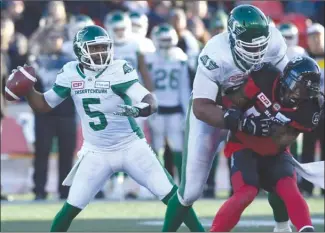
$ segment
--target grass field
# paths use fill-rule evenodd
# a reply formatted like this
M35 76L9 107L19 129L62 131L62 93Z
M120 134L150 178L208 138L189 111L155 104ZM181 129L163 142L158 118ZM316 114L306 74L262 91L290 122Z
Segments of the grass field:
M81 232L88 231L105 232L113 231L146 232L153 231L160 232L166 207L158 201L125 201L121 202L107 201L95 201L90 204L75 220L71 226L70 231L76 231ZM62 202L52 201L46 202L18 201L17 202L1 203L1 231L4 232L14 231L18 232L43 231L49 231L52 220L55 215L62 205ZM234 230L242 232L258 232L260 231L269 232L273 230L273 219L271 214L271 210L266 199L262 198L258 198L254 202L245 212L240 222ZM194 207L197 213L207 230L209 229L214 215L224 200L200 200L195 203ZM318 232L324 232L324 200L320 198L307 200L312 214L313 222ZM188 231L187 227L183 227L178 231Z

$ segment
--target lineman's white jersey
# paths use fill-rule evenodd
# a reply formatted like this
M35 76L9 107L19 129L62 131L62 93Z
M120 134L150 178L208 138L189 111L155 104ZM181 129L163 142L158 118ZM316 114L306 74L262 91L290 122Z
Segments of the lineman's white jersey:
M194 81L193 90L193 98L206 98L215 100L218 93L218 89L220 88L222 93L230 87L238 86L242 84L247 76L236 64L233 58L230 46L228 31L215 36L209 40L200 54L198 62L199 63ZM280 32L274 27L270 27L270 38L267 51L263 59L263 62L270 62L275 65L281 70L283 70L288 61L286 54L287 46Z
M137 73L125 60L114 60L109 66L99 73L85 69L82 69L77 61L67 63L58 74L53 88L44 94L45 99L49 105L53 108L63 101L67 97L71 96L81 120L84 142L84 146L90 149L105 151L117 150L123 148L134 140L144 137L142 131L138 126L133 118L113 115L113 113L119 110L117 104L127 104L132 105L132 102L140 102L149 92L138 83L138 78Z
M305 49L300 46L289 46L287 50L287 56L289 60L290 58L290 61L293 57L300 56L308 56L307 51L306 53Z
M168 58L165 58L158 52L148 54L145 56L145 60L148 67L149 72L154 84L154 93L156 96L158 101L158 105L162 107L172 107L181 106L185 113L187 108L190 92L187 56L180 48L176 47L170 51Z

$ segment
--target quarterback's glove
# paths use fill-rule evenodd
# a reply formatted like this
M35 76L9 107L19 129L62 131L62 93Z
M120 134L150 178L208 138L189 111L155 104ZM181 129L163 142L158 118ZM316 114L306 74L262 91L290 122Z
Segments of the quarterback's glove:
M224 114L224 116L225 128L230 130L231 131L236 132L240 123L240 121L242 117L242 113L239 109L235 108L229 108Z
M146 103L142 103L142 102L134 106L121 104L116 106L122 110L112 113L115 115L123 116L132 117L136 118L137 117L146 115L149 110L150 112L150 105Z
M272 121L268 118L262 117L255 117L253 118L245 118L240 121L239 127L238 129L243 132L254 136L269 136L271 131L271 125Z

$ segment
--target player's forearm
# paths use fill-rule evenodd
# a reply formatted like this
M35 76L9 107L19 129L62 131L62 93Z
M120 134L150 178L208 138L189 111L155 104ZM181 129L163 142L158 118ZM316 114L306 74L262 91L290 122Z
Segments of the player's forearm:
M30 106L34 111L39 112L48 112L52 110L52 109L47 103L44 97L43 93L41 93L37 91L33 88L32 91L30 91L26 97L27 100Z
M198 119L212 126L219 128L225 128L224 113L221 107L217 106L215 102L213 100L207 99L202 99L198 98L193 100L193 112L197 119Z
M157 102L155 98L152 94L148 94L142 99L141 103L147 104L148 105L141 109L140 110L139 116L144 117L150 116L151 115L157 111Z

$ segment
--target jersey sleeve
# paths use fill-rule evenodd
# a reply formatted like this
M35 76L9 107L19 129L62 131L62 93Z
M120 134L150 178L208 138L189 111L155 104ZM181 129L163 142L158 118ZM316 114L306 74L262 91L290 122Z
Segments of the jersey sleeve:
M138 75L136 71L130 64L125 61L116 61L121 63L119 68L115 75L115 79L111 81L111 87L114 93L120 95L118 96L125 95L126 91L135 83L139 82Z
M270 56L269 54L270 62L283 72L284 68L289 61L289 60L286 54L287 54L287 46L285 42L285 40L282 35L278 29L274 27L270 27L272 31L272 37L270 45Z
M53 108L60 104L62 102L71 95L71 82L69 76L69 67L67 63L59 72L58 72L56 80L52 88L46 92L44 93L44 97L49 106Z
M201 53L198 59L198 65L194 80L193 87L193 98L207 98L215 101L218 93L218 89L219 82L217 81L220 77L221 73L221 68L211 57L214 55L209 52L210 43L208 42L206 46Z
M289 124L290 124L290 126L302 132L310 132L314 130L318 125L322 114L321 108L319 103L318 100L313 100L306 102L303 106L299 108L299 110L296 115L297 115L297 118L292 120Z

